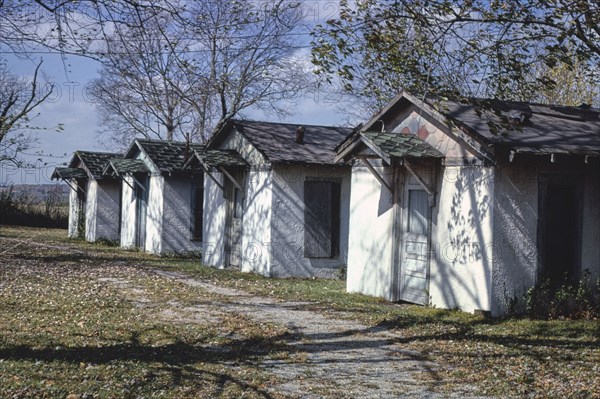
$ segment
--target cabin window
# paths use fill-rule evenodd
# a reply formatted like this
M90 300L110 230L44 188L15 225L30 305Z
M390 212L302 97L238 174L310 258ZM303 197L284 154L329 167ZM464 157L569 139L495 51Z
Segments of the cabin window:
M304 184L304 202L305 206L304 211L304 256L308 258L331 258L339 255L340 228L340 200L341 186L340 182L330 181L307 180Z
M202 182L192 188L192 240L202 240L203 220L203 199L204 195L203 184Z

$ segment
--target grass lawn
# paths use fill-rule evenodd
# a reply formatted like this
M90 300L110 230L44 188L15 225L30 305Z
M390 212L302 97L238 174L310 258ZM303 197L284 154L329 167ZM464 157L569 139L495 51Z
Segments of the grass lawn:
M174 398L211 397L278 398L265 390L274 378L258 366L264 357L293 358L285 344L286 331L283 327L256 322L233 315L209 323L170 323L155 316L164 310L159 305L175 296L181 304L210 304L216 297L196 288L157 277L146 270L153 268L184 272L203 280L257 294L289 300L306 302L305 307L336 317L357 319L369 326L378 326L396 331L398 345L422 353L423 357L441 365L437 375L422 374L423 384L432 383L435 377L446 382L442 388L451 391L454 385L466 383L476 384L482 394L519 397L600 398L600 321L533 321L521 319L491 320L460 312L386 303L375 298L345 293L343 281L304 279L268 279L254 275L202 267L198 261L174 258L160 258L137 252L67 239L64 230L13 228L0 225L0 236L9 239L0 242L0 398L124 398L159 397ZM117 285L105 283L107 278L116 283L125 278L136 283L130 288L143 287L147 297L137 305L125 300ZM18 243L19 238L45 245L38 247Z

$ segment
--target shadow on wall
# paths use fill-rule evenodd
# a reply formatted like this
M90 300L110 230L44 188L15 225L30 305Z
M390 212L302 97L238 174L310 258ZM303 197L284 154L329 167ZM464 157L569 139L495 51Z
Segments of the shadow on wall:
M392 262L392 254L394 245L401 245L393 241L393 202L391 193L377 181L370 171L364 167L353 169L352 206L352 230L349 242L352 247L348 248L349 266L347 280L347 287L350 291L365 293L391 300L394 280L395 266ZM386 175L390 184L392 175L389 171Z
M205 265L217 267L223 267L224 265L225 216L225 203L222 190L209 178L205 179L203 218L203 237L202 260ZM214 177L223 181L219 174L212 172Z
M200 251L200 241L192 241L192 190L194 186L194 180L191 178L174 178L165 178L163 190L163 211L161 239L162 239L162 253L179 253L193 251Z
M450 307L456 307L461 304L471 303L477 309L485 309L489 306L488 293L491 282L492 263L491 232L490 212L492 199L490 195L493 184L493 176L490 169L478 167L462 167L454 174L443 173L438 186L453 187L449 208L448 219L445 226L438 223L442 212L446 211L445 199L439 198L433 216L433 224L437 226L438 234L446 233L445 242L432 242L432 257L438 265L436 269L437 275L431 274L430 282L442 296L443 303Z
M349 202L349 171L344 168L339 168L315 166L278 166L273 169L272 227L271 236L271 250L272 256L271 275L277 277L335 277L339 274L338 269L344 265L347 252L347 245ZM339 244L337 254L330 258L309 258L305 256L305 203L304 194L305 182L309 180L329 181L339 183L342 191L340 209Z

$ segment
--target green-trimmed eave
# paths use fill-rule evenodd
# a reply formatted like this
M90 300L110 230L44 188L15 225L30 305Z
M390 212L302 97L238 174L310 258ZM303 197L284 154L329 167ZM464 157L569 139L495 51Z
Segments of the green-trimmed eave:
M126 174L137 173L149 173L150 171L146 165L143 160L137 159L116 158L111 160L107 163L103 169L103 176L121 177Z
M51 180L63 180L80 179L84 179L89 177L87 173L83 169L79 168L63 167L58 167L54 169L54 170L51 176Z
M184 163L184 169L193 170L208 170L212 168L225 167L236 167L243 168L248 166L248 163L234 150L194 150L193 155Z
M346 162L355 153L365 147L369 149L380 158L388 164L391 164L392 159L411 158L444 158L444 154L436 149L428 143L416 136L399 133L360 132L354 139L351 144L342 148L335 158L335 163Z

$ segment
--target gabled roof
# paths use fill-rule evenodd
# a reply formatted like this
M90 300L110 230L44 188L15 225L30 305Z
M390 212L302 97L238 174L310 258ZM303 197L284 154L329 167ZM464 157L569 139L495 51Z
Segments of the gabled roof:
M74 151L73 157L69 163L69 168L76 168L80 167L84 169L88 175L97 180L102 178L102 171L107 162L111 159L121 157L124 155L111 152Z
M414 96L406 92L402 92L360 129L364 131L385 129L385 122L392 119L402 108L412 104L443 124L455 124L476 140L490 147L504 147L518 152L539 153L563 153L600 155L600 109L584 107L571 107L482 99L470 99L463 101ZM338 147L339 152L352 143L355 134L347 138Z
M226 167L243 167L247 166L247 162L234 150L220 150L198 149L194 149L193 154L185 163L184 168L188 169L201 169L206 170L212 167L217 167L221 166Z
M281 123L240 120L232 120L213 136L209 142L208 147L215 148L227 135L233 128L241 134L269 161L275 163L334 164L335 150L336 145L352 132L350 128ZM304 144L296 143L296 133L300 126L304 127Z
M56 168L52 175L52 179L59 179L84 178L88 177L97 180L103 178L103 169L108 160L117 157L121 157L123 154L113 153L96 152L84 151L75 151L68 165L68 168ZM78 172L73 169L78 169Z
M157 169L162 173L169 173L182 171L186 160L191 154L194 149L201 149L205 147L197 144L189 144L182 142L154 140L140 139L135 139L124 157L131 159L137 148L144 152Z

